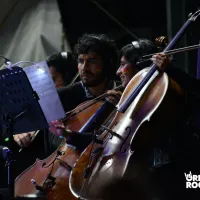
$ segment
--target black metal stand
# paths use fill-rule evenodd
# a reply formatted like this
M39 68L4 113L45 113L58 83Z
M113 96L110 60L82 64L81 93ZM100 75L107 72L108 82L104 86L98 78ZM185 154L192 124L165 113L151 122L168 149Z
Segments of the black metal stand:
M9 199L14 199L14 162L13 151L12 149L14 141L13 136L13 125L14 123L12 118L8 115L6 117L5 115L6 130L6 134L10 135L9 136L8 145L7 145L8 147L9 148L4 151L5 152L4 156L6 160L7 171L8 175L8 185Z

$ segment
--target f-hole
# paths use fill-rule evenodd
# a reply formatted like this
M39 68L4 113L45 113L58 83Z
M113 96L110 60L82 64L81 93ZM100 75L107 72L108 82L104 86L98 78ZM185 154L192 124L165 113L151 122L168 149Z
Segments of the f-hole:
M123 149L123 147L125 144L127 140L131 133L131 127L129 126L127 127L126 127L125 131L128 133L121 146L120 150L123 154L124 153L128 150L127 149Z

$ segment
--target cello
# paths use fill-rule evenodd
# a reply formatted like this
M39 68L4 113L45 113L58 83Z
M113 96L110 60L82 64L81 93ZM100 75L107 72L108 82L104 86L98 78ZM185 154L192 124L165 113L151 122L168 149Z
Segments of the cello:
M131 80L125 89L119 102L117 111L111 123L99 137L98 139L102 141L101 146L94 141L87 147L76 162L70 175L70 189L75 196L80 199L94 199L98 198L98 191L102 189L107 183L116 181L114 179L122 178L126 171L129 160L137 152L144 152L153 147L155 143L162 140L162 135L160 133L165 126L175 123L177 118L181 116L184 100L184 92L180 86L166 75L166 73L159 73L157 66L153 64L148 68L144 69L137 73ZM185 31L189 24L197 18L200 14L200 9L190 17L164 50L163 54L173 48L176 42Z
M69 184L68 178L73 165L78 158L80 154L78 150L71 147L66 144L65 138L61 143L57 150L47 158L43 160L39 160L37 159L35 163L23 172L16 178L15 183L15 196L18 197L22 196L33 195L37 198L42 196L46 199L56 199L60 200L69 199L76 199L71 193L69 189ZM87 102L80 105L75 109L64 119L66 128L74 131L85 132L91 131L95 128L98 128L113 109L113 106L107 102L104 103L98 100L103 98L107 95L101 95L101 98L97 98ZM117 89L121 89L120 85ZM96 123L93 122L96 121Z

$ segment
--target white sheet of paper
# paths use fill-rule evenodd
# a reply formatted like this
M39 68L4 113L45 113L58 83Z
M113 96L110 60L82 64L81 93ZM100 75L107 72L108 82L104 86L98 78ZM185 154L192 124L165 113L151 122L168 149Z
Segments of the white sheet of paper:
M65 114L64 110L58 95L57 90L53 81L50 74L46 61L42 61L44 62L37 63L34 65L23 68L31 84L34 91L38 94L39 98L39 103L42 109L48 123L54 120L64 118Z

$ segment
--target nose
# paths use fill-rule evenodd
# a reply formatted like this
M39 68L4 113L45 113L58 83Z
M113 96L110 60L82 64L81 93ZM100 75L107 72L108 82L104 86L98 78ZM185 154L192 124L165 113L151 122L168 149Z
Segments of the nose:
M84 71L88 70L88 65L87 61L83 61L85 62L80 63L78 67L80 69L78 70Z
M121 66L120 66L117 71L116 74L118 76L120 76L121 72Z
M89 69L89 65L87 61L88 60L84 61L84 63L82 65L82 70L84 70L84 71Z

